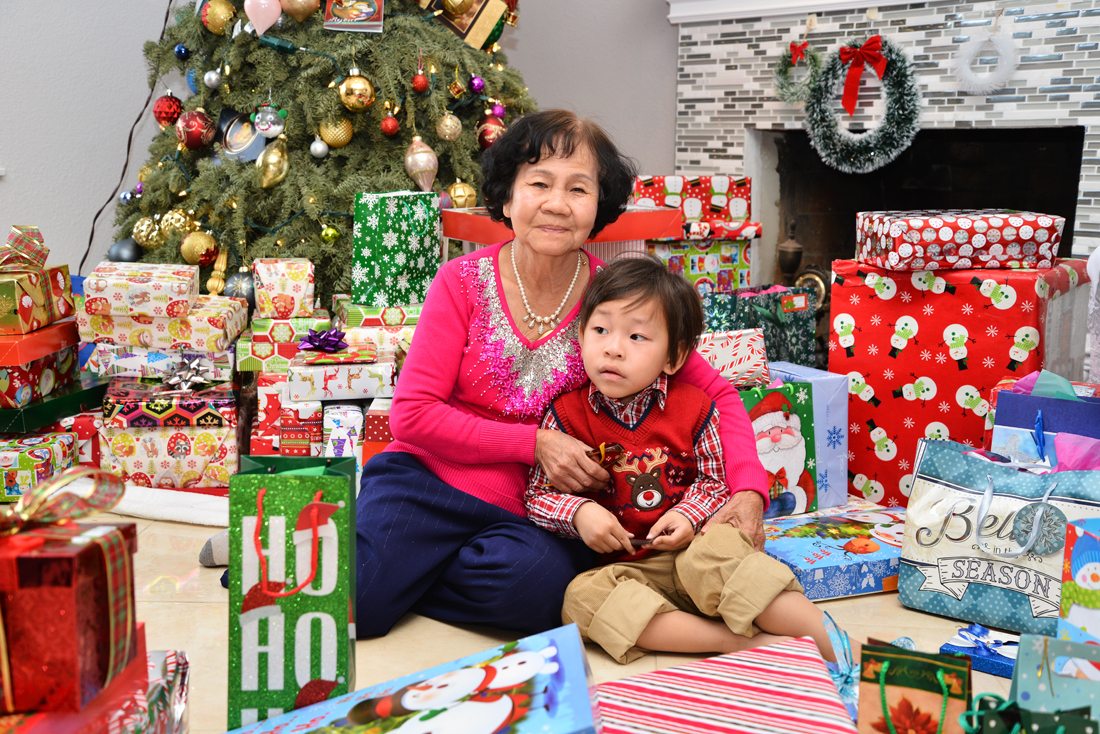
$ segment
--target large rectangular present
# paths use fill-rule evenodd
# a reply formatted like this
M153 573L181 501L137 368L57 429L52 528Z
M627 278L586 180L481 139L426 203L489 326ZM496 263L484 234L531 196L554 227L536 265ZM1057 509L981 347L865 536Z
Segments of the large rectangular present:
M379 355L383 357L387 356L394 357L400 352L407 353L414 334L415 326L400 326L398 327L349 327L345 332L344 340L351 346L369 346L375 348Z
M4 487L2 502L13 502L18 500L22 495L55 474L78 463L77 435L68 431L41 435L0 434L0 471L3 475Z
M362 405L356 404L329 404L323 406L323 441L322 456L340 458L350 456L356 460L356 472L355 485L357 494L361 481L363 462L362 449L364 426L364 413Z
M247 303L242 299L205 295L199 295L187 315L176 317L160 317L108 315L90 315L82 306L82 297L74 296L77 303L77 322L82 342L101 342L142 347L147 349L188 350L219 352L229 349L233 341L246 327L248 315Z
M49 427L59 421L92 410L97 412L101 409L103 396L107 389L109 383L107 379L86 377L67 386L56 389L48 396L32 402L21 408L0 410L0 433L54 432Z
M870 211L857 213L857 252L859 261L894 271L961 270L976 268L1050 268L1055 260L1065 222L1065 217L1003 209L961 209L957 210Z
M77 348L73 345L23 364L11 364L0 369L0 408L9 409L19 409L52 394L55 389L63 388L76 382L79 376L79 365L77 355Z
M286 372L291 360L298 352L298 343L293 342L275 343L254 341L252 332L249 328L243 332L235 345L236 367L238 371Z
M332 327L332 321L328 311L324 309L315 309L309 316L284 319L272 318L255 318L251 323L252 341L258 343L296 343L308 335L309 330L320 331L327 330Z
M356 196L354 208L355 225L351 296L353 301L378 307L398 306L423 303L427 290L441 263L441 246L442 228L438 195L433 192L400 192L361 193Z
M783 286L773 285L740 289L732 293L711 293L703 296L704 330L711 332L733 331L747 329L762 329L768 354L771 359L813 367L815 363L815 333L817 321L816 294L811 288L787 288Z
M396 378L396 362L377 360L377 351L372 347L350 347L345 350L333 353L306 351L299 352L289 364L288 397L290 401L327 400L339 400L382 397L392 397Z
M187 316L199 297L199 267L194 265L176 264L109 262L100 263L84 280L84 303L78 310L92 316L128 316L140 315L164 318L177 318Z
M716 239L751 239L759 235L760 223L747 221L751 218L751 178L736 179L725 175L687 177L677 175L640 177L636 180L633 195L634 203L639 205L675 207L680 209L684 218L684 238L697 240Z
M770 501L764 515L765 519L816 511L819 507L816 487L818 459L816 453L814 409L812 387L809 383L788 381L778 387L758 388L741 391L741 399L750 420L758 458L767 472L768 490Z
M696 349L720 374L737 387L762 387L771 382L763 333L759 328L740 331L711 333L703 334L698 343Z
M604 734L662 734L760 732L799 734L854 734L856 729L814 641L807 637L688 663L598 685L598 703Z
M232 734L270 734L307 731L335 726L363 732L451 732L462 734L505 732L512 734L597 734L600 730L599 712L595 705L595 688L583 645L575 625L571 624L493 647L473 655L348 693L244 727ZM829 680L822 663L822 674Z
M101 462L101 437L103 426L102 412L101 408L102 402L102 396L95 410L90 410L67 417L38 429L34 432L39 434L62 433L75 434L77 454L72 462L99 467ZM102 393L106 391L105 384Z
M256 300L256 317L263 318L288 319L298 317L311 317L314 311L314 292L315 288L313 264L307 258L258 258L252 262L252 270Z
M422 307L421 305L412 305L380 307L352 303L351 295L341 294L333 295L333 318L342 328L352 328L372 326L391 326L414 325L418 322Z
M1061 260L1051 270L953 270L898 273L851 261L834 261L831 296L829 370L849 377L849 476L870 478L884 487L883 503L904 505L910 492L916 443L920 438L949 438L975 446L981 445L988 410L987 391L1006 376L1028 374L1042 367L1069 379L1079 379L1083 369L1085 340L1083 311L1087 308L1088 278L1083 260Z
M103 376L152 377L160 378L186 361L201 358L207 360L213 367L215 381L233 381L234 352L230 349L214 352L183 350L148 349L140 347L101 342L93 345L93 349L82 369L86 371Z
M679 240L667 242L653 242L648 245L648 251L660 259L669 271L685 278L693 285L700 296L712 293L731 293L739 288L751 286L751 242L720 240L709 241Z
M67 265L46 267L49 251L37 226L12 226L6 243L0 246L0 334L25 334L72 315L74 311L72 289Z
M780 518L765 523L766 552L790 567L804 588L807 599L821 600L889 591L897 589L902 544L906 515L902 508L881 508L876 510L839 513L825 516Z
M318 457L322 455L323 441L323 422L324 410L321 402L316 400L299 401L284 401L280 409L278 446L280 455L292 457Z

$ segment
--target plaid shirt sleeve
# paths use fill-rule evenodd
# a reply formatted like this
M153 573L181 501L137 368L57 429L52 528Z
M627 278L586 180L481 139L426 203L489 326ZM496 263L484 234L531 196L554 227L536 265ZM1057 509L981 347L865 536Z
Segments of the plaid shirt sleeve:
M532 466L524 501L529 520L541 527L560 536L571 538L581 538L573 523L573 518L580 505L591 500L554 491L547 476L538 463ZM540 425L540 429L563 431L553 412L549 410Z
M724 480L725 472L724 455L718 428L719 418L717 408L712 405L710 416L695 441L694 448L698 472L695 481L685 492L683 499L672 509L686 516L691 521L696 532L706 520L725 504L730 495L729 489Z

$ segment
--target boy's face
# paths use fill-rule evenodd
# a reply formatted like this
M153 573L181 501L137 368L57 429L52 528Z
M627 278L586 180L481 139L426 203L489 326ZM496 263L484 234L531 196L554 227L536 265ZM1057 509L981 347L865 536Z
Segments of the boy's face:
M628 401L652 383L662 371L671 376L680 365L671 365L668 359L669 339L664 317L656 299L649 299L629 309L632 298L601 303L595 308L580 336L581 352L586 374L605 396Z

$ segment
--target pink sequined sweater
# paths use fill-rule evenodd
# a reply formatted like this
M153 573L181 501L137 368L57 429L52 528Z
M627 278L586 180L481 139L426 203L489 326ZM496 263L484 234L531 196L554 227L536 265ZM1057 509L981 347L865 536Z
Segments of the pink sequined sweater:
M578 341L579 302L556 329L534 343L521 334L506 306L497 258L504 242L448 262L440 269L429 290L393 400L389 426L395 439L386 450L409 452L443 482L520 516L525 516L523 500L528 474L535 460L536 431L543 415L555 397L586 383ZM768 503L766 474L757 457L751 425L737 391L698 354L693 354L675 377L703 390L715 401L721 416L720 433L726 457L726 480L731 492L757 490ZM604 263L588 254L592 276Z

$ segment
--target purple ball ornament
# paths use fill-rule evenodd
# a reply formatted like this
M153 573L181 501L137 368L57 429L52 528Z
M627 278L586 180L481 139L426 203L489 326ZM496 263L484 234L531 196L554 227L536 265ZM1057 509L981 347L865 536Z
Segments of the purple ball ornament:
M506 114L506 108L498 102L494 103L491 109L493 115L499 118L503 119Z
M470 91L476 94L480 94L484 91L485 83L481 77L476 76L472 76L470 80L469 87Z
M136 185L134 190L136 194L141 195L143 192L143 182L139 181Z

